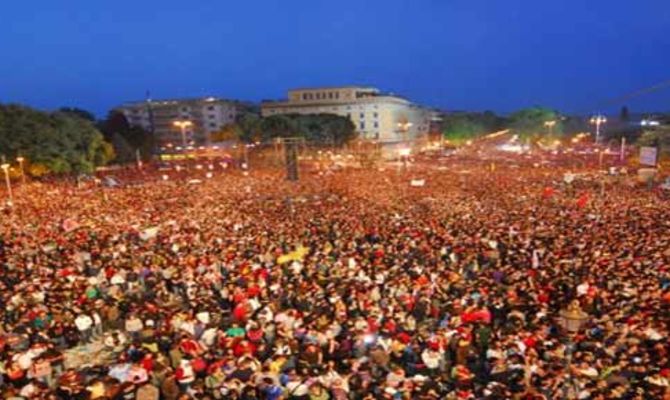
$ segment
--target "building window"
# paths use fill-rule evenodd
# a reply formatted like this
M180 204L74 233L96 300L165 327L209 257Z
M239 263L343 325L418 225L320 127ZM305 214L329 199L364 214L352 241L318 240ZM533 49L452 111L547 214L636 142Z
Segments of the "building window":
M302 99L305 100L309 99L308 98L308 94L307 93L303 93L302 95Z
M348 113L346 114L347 118L351 119L351 113Z
M209 114L208 117L210 119L215 119L215 115L211 114Z
M335 98L334 97L334 96L333 92L329 92L328 94L328 98L331 99Z
M216 128L217 127L216 123L211 123L208 125L212 128Z
M211 105L207 107L207 110L211 111L214 110L214 106L211 106Z
M188 110L188 108L186 107L182 107L182 112L187 112Z
M365 122L361 121L359 125L360 129L363 130L365 129Z
M360 119L364 119L365 118L365 114L364 113L360 113Z
M376 112L374 112L373 115L374 118L378 118L378 113Z
M379 123L376 121L374 121L373 126L374 128L378 128L379 127Z
M335 98L338 99L339 99L339 92L335 92Z

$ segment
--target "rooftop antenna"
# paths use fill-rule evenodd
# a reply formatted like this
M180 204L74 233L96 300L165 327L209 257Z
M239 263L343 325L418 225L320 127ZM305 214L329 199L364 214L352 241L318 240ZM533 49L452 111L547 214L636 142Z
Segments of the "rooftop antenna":
M154 117L152 108L151 104L152 102L149 89L148 91L147 89L146 94L147 112L149 117L150 131L152 135L155 133L155 128Z

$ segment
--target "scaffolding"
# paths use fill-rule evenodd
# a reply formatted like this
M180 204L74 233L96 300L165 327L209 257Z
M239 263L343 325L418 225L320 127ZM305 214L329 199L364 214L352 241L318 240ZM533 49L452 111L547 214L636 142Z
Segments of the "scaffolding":
M278 152L279 147L283 148L287 180L295 182L299 180L299 172L298 155L301 148L304 148L305 144L304 138L298 137L289 137L287 138L281 138L277 139L275 148Z

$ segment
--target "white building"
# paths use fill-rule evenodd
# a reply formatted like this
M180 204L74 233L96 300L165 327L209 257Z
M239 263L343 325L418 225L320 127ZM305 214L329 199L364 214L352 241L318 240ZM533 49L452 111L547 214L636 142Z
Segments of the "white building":
M149 131L153 129L157 139L160 144L172 143L176 145L180 144L182 140L180 128L173 123L177 121L189 121L190 125L186 129L187 142L198 145L208 143L211 134L219 130L224 126L235 121L237 115L240 110L241 103L234 101L211 97L206 98L154 100L128 103L123 104L115 109L124 114L129 123L134 126L140 126Z
M282 101L264 101L261 105L261 112L263 117L282 114L311 114L328 113L347 117L353 122L361 138L376 140L386 143L401 142L405 140L413 140L424 136L429 133L431 121L437 115L433 111L416 105L401 97L382 93L377 88L352 86L347 87L294 89L288 92L288 100Z

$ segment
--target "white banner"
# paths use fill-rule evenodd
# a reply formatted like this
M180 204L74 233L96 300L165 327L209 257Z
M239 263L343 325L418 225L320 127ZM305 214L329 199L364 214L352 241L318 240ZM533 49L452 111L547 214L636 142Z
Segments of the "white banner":
M650 166L656 166L657 158L657 147L640 147L640 164Z

